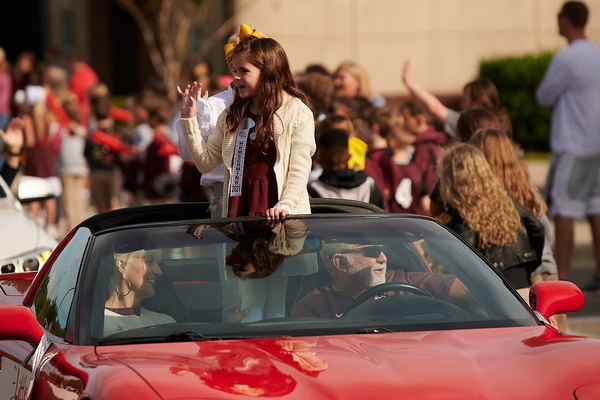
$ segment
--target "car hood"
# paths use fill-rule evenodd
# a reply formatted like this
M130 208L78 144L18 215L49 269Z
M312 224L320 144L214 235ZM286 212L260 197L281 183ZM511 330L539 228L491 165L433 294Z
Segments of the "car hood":
M47 234L44 229L25 213L18 201L7 197L0 199L0 238L0 260L5 260L39 249L52 249L56 246L57 241Z
M597 372L600 368L600 340L562 335L545 327L506 328L309 337L194 342L144 345L108 346L96 348L98 356L125 364L151 385L156 392L165 399L184 398L230 398L233 393L250 397L274 397L288 395L294 398L360 399L369 398L453 399L572 398L575 389L589 392L599 388Z

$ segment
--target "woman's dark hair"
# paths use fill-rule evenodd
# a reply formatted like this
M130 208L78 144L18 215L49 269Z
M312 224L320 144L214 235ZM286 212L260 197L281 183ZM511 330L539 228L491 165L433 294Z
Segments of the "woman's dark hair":
M299 88L307 95L310 100L316 120L320 113L328 113L332 111L332 104L334 93L334 84L331 76L316 72L310 72L301 77L298 82Z
M502 107L498 90L495 84L489 78L481 77L465 85L463 92L464 105L466 109L477 108L481 108L489 110L497 116L506 132L509 137L512 138L512 124L508 113L505 107Z
M492 112L486 109L480 108L476 108L461 112L460 116L457 123L456 134L457 141L465 143L468 142L476 131L482 128L494 128L499 129L503 126L497 116Z
M251 279L267 277L277 270L285 258L285 256L269 251L269 238L259 236L255 236L242 241L232 249L231 254L226 257L225 261L227 265L231 266L234 273L237 277L244 279ZM244 266L251 264L255 267L255 271L249 274L242 275L245 270Z

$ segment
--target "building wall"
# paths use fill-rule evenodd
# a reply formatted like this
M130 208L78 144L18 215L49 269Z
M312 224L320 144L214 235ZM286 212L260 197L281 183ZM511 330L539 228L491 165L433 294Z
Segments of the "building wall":
M544 50L556 50L566 46L566 41L558 35L557 14L564 0L282 0L236 0L238 23L245 23L270 35L284 46L294 71L301 71L310 63L321 63L332 71L344 60L353 60L363 65L368 71L373 89L384 95L392 96L407 94L401 80L401 67L405 60L410 60L413 79L423 87L435 93L456 93L461 91L464 84L477 76L479 61L487 58L535 53ZM585 0L591 12L586 31L591 38L600 44L600 0Z

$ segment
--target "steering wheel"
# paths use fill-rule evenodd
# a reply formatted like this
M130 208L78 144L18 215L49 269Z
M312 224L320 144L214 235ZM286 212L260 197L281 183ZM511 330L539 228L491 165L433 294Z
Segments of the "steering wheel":
M409 292L418 295L434 298L428 291L419 286L405 282L388 282L371 287L363 292L353 300L345 309L343 315L355 308L361 305L366 301L373 298L377 294L385 293L389 291L400 291Z

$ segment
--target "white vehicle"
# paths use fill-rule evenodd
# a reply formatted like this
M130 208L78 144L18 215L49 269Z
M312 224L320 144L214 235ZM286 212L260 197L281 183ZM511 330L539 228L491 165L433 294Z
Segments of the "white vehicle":
M41 178L23 176L19 178L17 193L17 199L12 193L9 187L4 180L0 177L0 274L16 272L38 271L56 246L58 242L53 238L24 210L22 203L46 199L54 196L50 183Z

